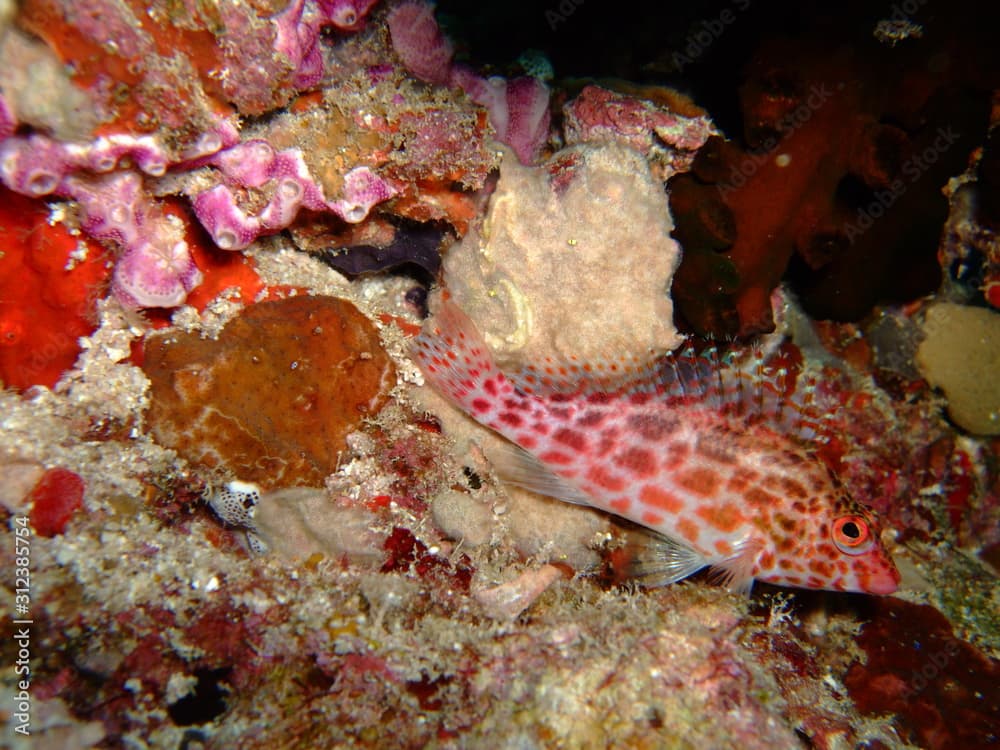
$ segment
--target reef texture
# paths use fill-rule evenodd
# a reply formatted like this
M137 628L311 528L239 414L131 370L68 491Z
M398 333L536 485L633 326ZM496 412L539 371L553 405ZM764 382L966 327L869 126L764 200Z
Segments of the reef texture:
M358 33L372 4L294 2L283 8L224 2L196 8L155 6L147 12L114 2L83 11L77 4L39 1L26 4L18 17L21 28L6 28L1 39L4 126L0 134L0 178L9 189L30 197L72 200L76 207L68 226L106 244L117 256L111 289L119 301L132 308L175 307L203 282L212 266L198 260L205 237L189 231L193 219L207 231L211 246L232 251L291 226L303 211L322 221L328 247L350 242L350 226L364 221L375 208L395 198L398 216L418 221L446 220L460 233L473 213L470 192L482 187L495 158L487 146L490 132L485 112L466 98L460 103L446 89L409 98L403 68L392 65L384 28ZM23 58L36 60L37 76L55 77L57 83L42 89L24 73ZM241 128L241 116L254 116L258 123ZM332 26L342 36L326 37L320 32ZM179 194L187 201L164 199ZM65 88L74 96L57 96Z
M996 318L1000 190L995 132L984 140L983 78L954 43L949 71L928 68L940 39L835 56L825 40L754 41L741 98L744 131L725 138L708 113L671 89L610 80L569 81L470 66L456 23L450 38L427 2L358 0L219 0L144 4L105 0L0 2L0 517L0 618L31 619L27 657L15 639L4 640L0 745L27 748L527 747L972 748L996 744L1000 639L1000 451L991 392L996 345L964 321ZM704 576L652 591L628 581L628 551L636 533L605 514L503 486L489 460L499 442L428 389L406 351L442 284L484 331L506 367L545 369L670 352L686 330L727 337L777 328L757 345L789 374L776 388L833 414L833 439L816 449L851 495L878 510L891 530L884 540L904 575L898 599L881 600L759 587L750 598L731 595ZM22 735L18 691L29 693L30 736ZM952 359L976 363L958 382ZM790 278L803 304L776 285ZM963 70L975 87L952 86ZM959 138L940 134L953 119Z
M891 53L873 42L860 50L836 49L830 40L775 38L762 44L748 65L740 92L743 121L743 143L715 138L698 154L692 170L671 181L671 205L685 255L673 293L682 316L698 333L747 336L773 329L768 295L790 267L791 282L807 311L817 317L856 322L878 302L903 302L934 291L941 281L935 252L949 206L940 189L949 178L964 171L969 153L984 140L989 120L989 94L953 77L965 69L958 61L971 51L956 48L954 40L934 40L957 60L939 71L926 64L930 51Z

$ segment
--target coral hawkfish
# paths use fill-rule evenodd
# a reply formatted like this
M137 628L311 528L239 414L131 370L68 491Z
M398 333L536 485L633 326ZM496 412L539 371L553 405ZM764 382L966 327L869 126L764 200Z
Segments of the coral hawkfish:
M779 374L684 351L611 380L607 374L628 369L627 364L572 368L548 384L537 370L507 375L499 369L476 327L454 303L446 300L413 343L412 353L430 383L469 415L516 444L496 463L504 480L539 493L613 513L656 532L633 570L650 586L678 581L708 566L732 589L748 591L754 580L799 587L888 594L896 590L900 575L882 544L875 515L848 496L829 467L808 446L824 433L823 420L806 396L785 396L775 384Z

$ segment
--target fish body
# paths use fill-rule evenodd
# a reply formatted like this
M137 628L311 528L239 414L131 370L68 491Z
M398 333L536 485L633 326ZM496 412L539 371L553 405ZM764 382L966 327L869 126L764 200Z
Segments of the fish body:
M851 499L825 464L804 447L804 439L821 428L808 406L784 400L776 389L766 387L759 378L724 363L687 354L666 359L664 365L614 380L608 367L599 379L590 367L555 375L556 384L547 383L544 372L503 374L470 320L447 300L413 344L412 353L430 383L471 416L518 446L497 460L504 479L537 492L610 512L656 532L656 539L634 571L652 585L671 583L710 565L732 589L748 590L754 580L801 587L888 594L896 590L900 576L880 540L877 521L871 512Z

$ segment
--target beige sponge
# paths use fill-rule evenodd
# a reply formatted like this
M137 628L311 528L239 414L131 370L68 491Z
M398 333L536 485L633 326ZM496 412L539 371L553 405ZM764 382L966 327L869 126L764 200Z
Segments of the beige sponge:
M1000 314L984 308L977 308L939 302L927 310L924 326L925 339L917 351L917 363L923 375L931 385L941 388L947 398L949 416L960 426L974 434L989 435L1000 434Z
M674 327L669 291L671 279L680 259L680 248L670 236L672 225L665 189L652 175L642 156L624 146L606 144L577 146L559 151L549 162L537 167L523 166L510 153L505 156L498 185L481 231L472 231L445 256L445 285L482 332L502 367L540 364L547 356L562 364L575 357L586 362L623 354L640 358L661 354L676 347L682 339Z

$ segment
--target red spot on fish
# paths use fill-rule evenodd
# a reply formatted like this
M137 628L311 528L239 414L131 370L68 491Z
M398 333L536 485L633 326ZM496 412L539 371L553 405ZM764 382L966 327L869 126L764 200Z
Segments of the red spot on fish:
M642 518L643 523L652 526L657 526L663 522L663 516L657 513L650 511L643 511Z
M804 486L790 477L782 476L780 479L781 485L787 495L792 498L800 499L804 499L808 497L808 492Z
M811 572L829 579L833 573L833 567L830 562L819 559L809 560L808 568Z
M830 560L839 558L839 552L832 544L824 543L817 546L817 553L824 558Z
M733 504L724 503L719 505L703 506L696 509L695 513L715 528L725 533L730 533L734 531L746 520L744 516Z
M796 521L790 517L783 514L776 514L774 521L777 526L787 533L792 533L796 528Z
M716 550L722 557L728 557L732 555L733 551L733 547L727 540L719 539L713 544Z
M686 463L691 451L689 443L678 443L671 445L664 460L664 469L668 472L672 473L677 470Z
M770 570L774 568L775 562L774 554L770 551L766 551L761 554L758 563L761 570Z
M602 392L595 392L587 395L586 399L588 403L595 404L604 404L612 402L614 398L613 394Z
M744 496L747 501L753 505L762 508L770 508L779 506L780 500L778 497L758 487L752 487L745 492Z
M601 432L595 454L598 457L603 457L617 447L620 442L620 433L618 427L609 427Z
M661 441L666 437L676 428L676 424L660 416L649 414L635 414L628 417L627 423L630 429L646 440L652 442Z
M595 466L590 468L586 475L587 479L601 487L613 491L622 491L626 486L626 482L620 477L610 472L602 466Z
M499 417L499 421L511 427L521 427L523 424L523 420L520 415L509 412L502 412Z
M534 436L530 435L520 435L517 440L518 444L522 447L529 450L537 447L537 440Z
M537 433L541 435L547 435L550 430L549 424L542 422L537 422L532 425L532 430Z
M611 509L619 513L624 513L628 511L631 506L631 502L628 498L622 497L611 501L609 505Z
M692 493L705 497L714 497L720 488L721 480L715 473L708 469L701 467L694 467L677 474L675 480L680 485Z
M489 402L481 398L477 398L472 401L471 406L474 411L481 414L490 411L490 406Z
M496 397L498 393L497 385L494 379L490 378L484 381L483 386L484 390L490 395Z
M682 517L677 521L676 526L679 533L688 541L692 543L696 543L700 534L700 530L698 524L687 518Z
M538 457L545 463L561 465L567 465L573 463L573 458L567 454L557 451L547 451Z
M651 452L642 448L629 448L618 454L615 459L616 464L636 475L642 477L648 477L656 472L655 458Z
M587 441L584 435L574 430L567 428L561 428L553 434L553 440L582 453L587 447Z
M742 495L746 493L749 488L759 477L758 473L751 470L740 468L735 468L726 485L726 489L731 492Z
M683 501L673 494L661 488L654 485L644 485L640 491L639 496L643 503L665 510L672 513L678 513L684 506Z
M634 393L629 396L629 401L632 405L639 406L646 404L651 400L652 396L648 393Z
M586 412L577 419L577 425L581 427L597 427L605 421L607 417L607 413L596 410L591 410Z

